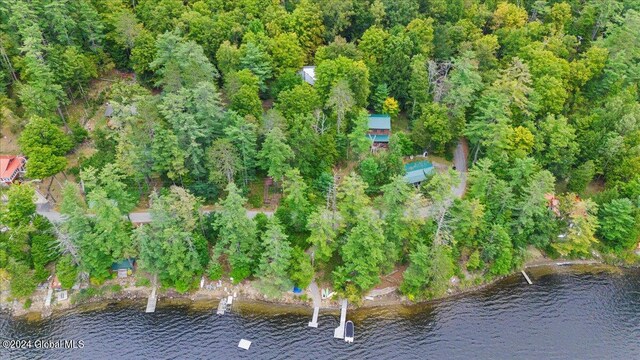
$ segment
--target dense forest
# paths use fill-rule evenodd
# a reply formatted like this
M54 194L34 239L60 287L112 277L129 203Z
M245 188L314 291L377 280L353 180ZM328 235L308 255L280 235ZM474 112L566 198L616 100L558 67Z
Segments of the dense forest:
M339 294L357 300L396 268L404 271L400 291L414 300L445 294L454 275L466 285L507 274L523 265L532 250L554 257L601 258L634 263L640 225L640 3L636 0L513 0L196 0L7 0L0 3L0 118L3 136L14 137L27 160L25 179L6 188L0 218L0 275L16 298L26 298L54 272L66 289L78 281L99 285L111 277L110 264L133 256L138 260L139 271L182 293L197 287L201 274L213 279L232 277L235 283L248 279L267 296L276 297L295 286L305 288L313 278L332 285ZM446 163L459 141L468 143L469 172L461 177L454 169L440 168L417 189L404 181L405 162L426 152ZM35 211L33 180L60 189L54 205L64 218L54 225ZM392 133L387 150L373 152L367 134L369 113L383 113L391 116ZM247 217L247 208L263 208L265 178L273 182L274 214ZM148 208L153 218L149 224L133 226L127 215L137 208ZM298 73L304 65L315 65L315 84L307 84ZM450 189L465 180L465 196L456 196Z

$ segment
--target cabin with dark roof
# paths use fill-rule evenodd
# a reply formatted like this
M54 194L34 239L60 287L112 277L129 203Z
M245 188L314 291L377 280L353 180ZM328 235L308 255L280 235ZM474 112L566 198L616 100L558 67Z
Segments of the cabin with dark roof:
M366 136L372 141L372 151L380 148L388 148L389 139L391 134L391 120L389 115L383 114L370 114L368 118L369 129Z

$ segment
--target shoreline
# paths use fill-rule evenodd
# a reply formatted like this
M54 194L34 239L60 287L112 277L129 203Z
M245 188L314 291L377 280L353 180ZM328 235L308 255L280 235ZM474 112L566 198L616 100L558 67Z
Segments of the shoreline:
M180 294L172 290L161 291L158 296L158 306L185 305L214 312L218 301L222 298L236 293L235 301L242 312L243 308L255 311L280 313L284 312L299 313L307 313L313 306L310 298L285 293L281 299L270 299L259 293L249 283L213 290L201 289L190 293ZM30 309L24 309L13 302L3 302L1 308L14 318L43 319L52 316L59 316L70 310L83 308L87 311L103 308L111 304L140 303L140 311L144 311L144 303L151 291L150 287L135 286L131 288L124 288L117 292L99 294L79 302L73 303L69 300L46 309L41 306L36 306L36 300ZM507 275L494 278L480 284L451 289L444 295L433 299L418 301L410 301L396 291L372 300L363 300L361 304L357 305L350 304L350 310L360 310L382 308L417 306L422 306L441 301L456 298L485 289L502 280L519 274L519 270ZM567 260L537 259L524 265L522 270L548 268L554 273L563 267L587 266L596 268L601 267L608 269L620 269L624 266L609 265L599 260ZM321 308L325 312L339 312L339 300L324 299Z

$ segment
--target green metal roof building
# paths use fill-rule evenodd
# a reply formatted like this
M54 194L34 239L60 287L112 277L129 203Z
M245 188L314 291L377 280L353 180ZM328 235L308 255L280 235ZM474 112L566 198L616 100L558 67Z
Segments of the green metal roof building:
M111 268L112 271L125 270L133 270L136 259L134 258L127 258L129 259L124 259L117 262L112 263Z
M386 130L390 130L391 128L391 120L389 115L383 114L371 114L368 116L369 124L369 129Z
M388 148L389 139L391 134L391 120L389 115L383 114L370 114L368 117L368 122L369 128L366 136L371 142L372 140L373 148Z
M384 135L386 134L381 135L375 134L367 134L366 136L372 141L377 142L388 143L389 141L389 135Z
M428 161L419 161L405 164L405 174L404 178L406 182L412 184L417 185L426 179L428 175L432 173L434 169L433 165Z

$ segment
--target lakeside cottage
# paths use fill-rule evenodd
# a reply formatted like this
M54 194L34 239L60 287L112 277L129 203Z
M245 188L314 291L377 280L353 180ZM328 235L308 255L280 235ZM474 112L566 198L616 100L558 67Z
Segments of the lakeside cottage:
M391 134L391 120L389 115L383 114L370 114L368 118L369 123L369 128L368 132L366 136L372 141L372 150L376 150L381 148L386 149L388 148L389 139Z
M431 174L434 170L433 164L426 160L422 160L405 164L405 174L404 178L406 182L415 186L419 186L422 182L426 180L429 174Z
M26 158L22 156L10 155L0 155L0 182L6 185L10 184L20 175L24 174L25 170Z

